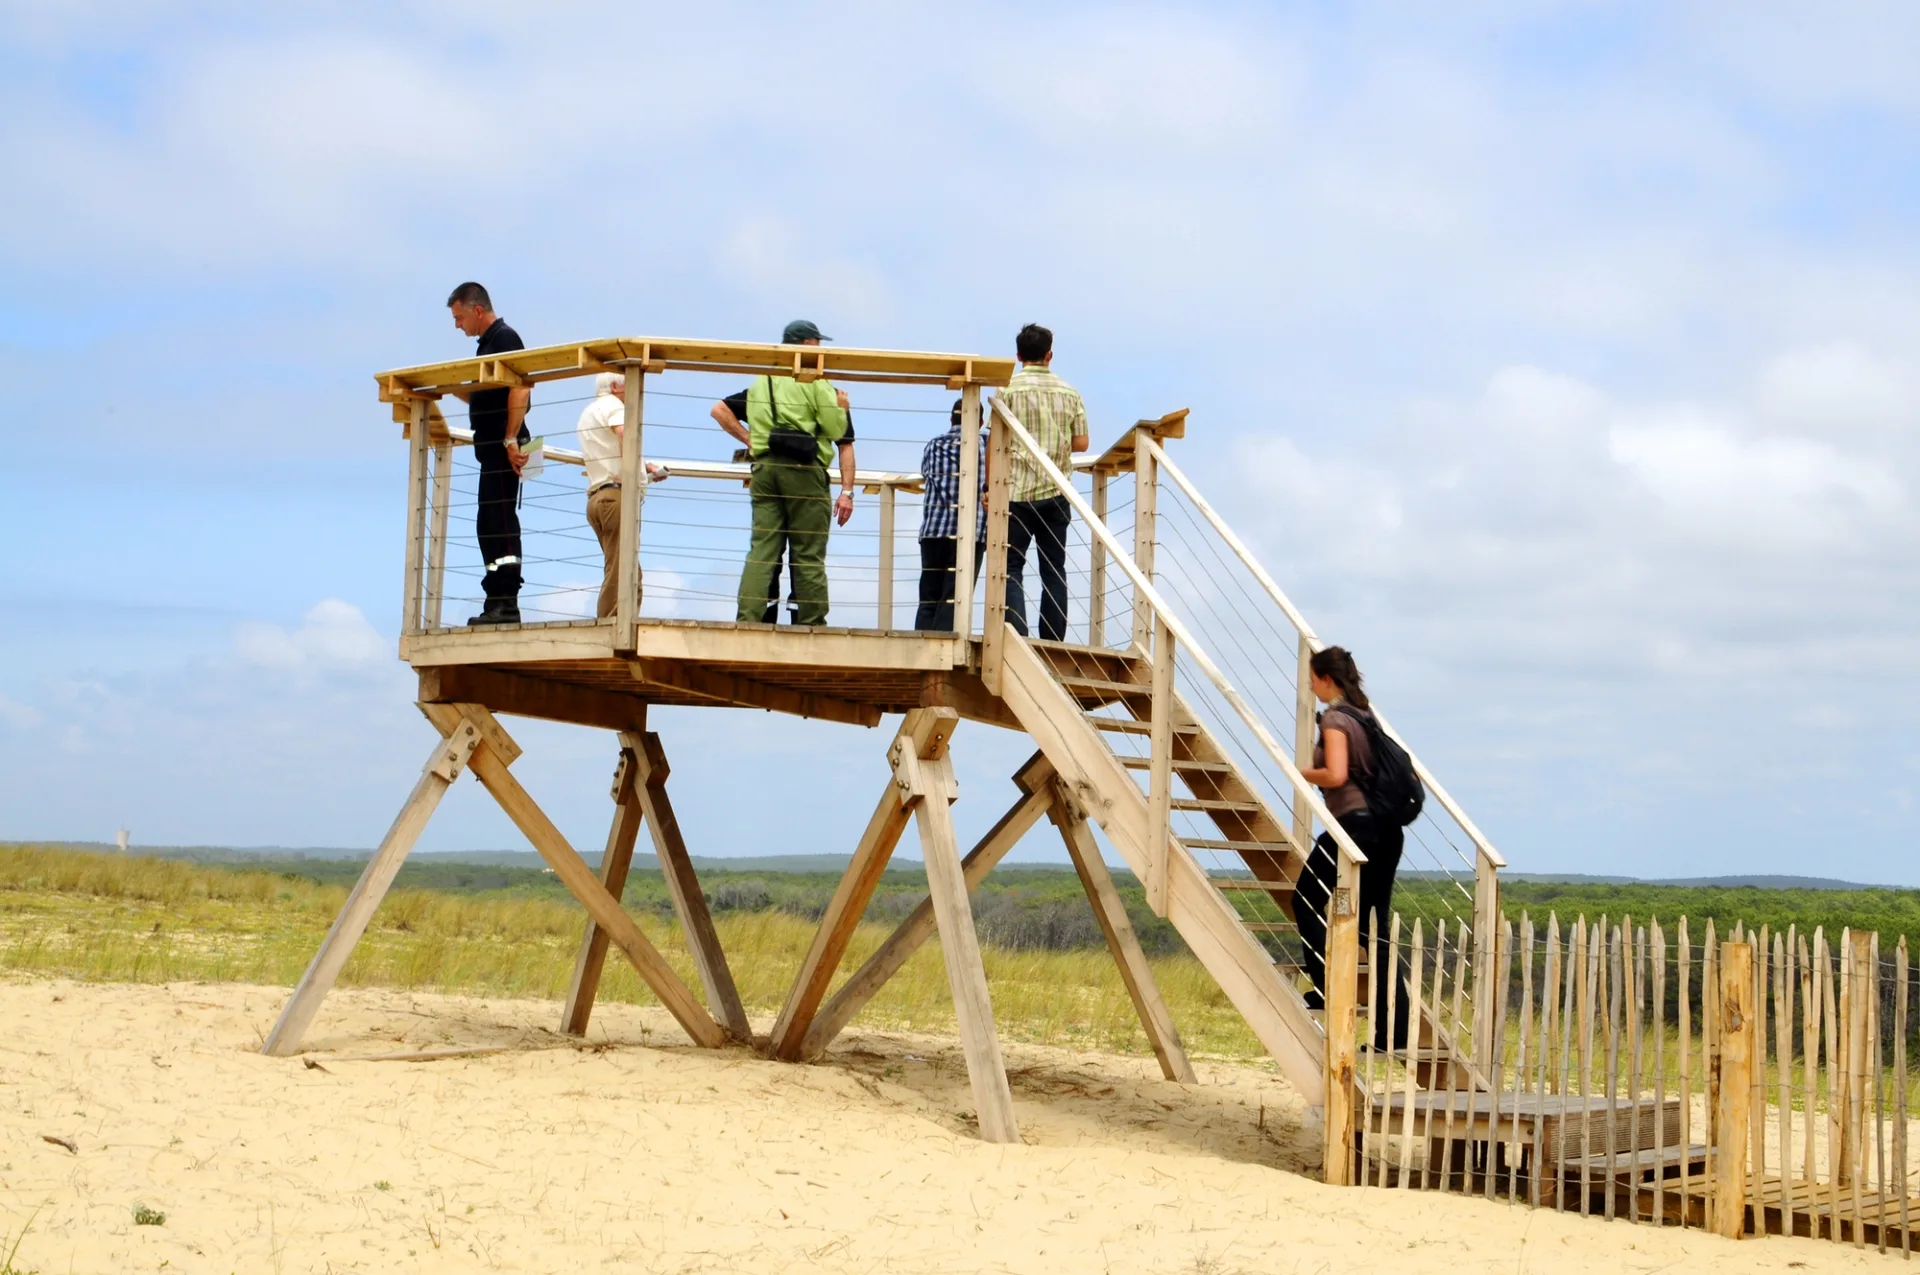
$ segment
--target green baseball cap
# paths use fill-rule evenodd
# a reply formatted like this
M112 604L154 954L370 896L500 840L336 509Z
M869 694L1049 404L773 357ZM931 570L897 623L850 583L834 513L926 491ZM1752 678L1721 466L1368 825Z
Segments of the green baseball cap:
M810 340L833 340L821 333L817 325L808 320L795 320L784 326L782 344L800 344Z

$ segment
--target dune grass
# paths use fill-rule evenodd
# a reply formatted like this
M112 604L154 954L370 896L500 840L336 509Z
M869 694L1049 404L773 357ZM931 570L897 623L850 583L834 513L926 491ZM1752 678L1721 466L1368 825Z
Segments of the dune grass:
M264 872L235 871L178 861L26 847L0 849L0 970L102 981L237 981L290 987L300 976L345 898L347 888ZM451 893L398 889L388 896L343 974L343 984L556 1000L565 995L585 915L575 904L518 893ZM1008 1039L1139 1054L1150 1052L1121 980L1105 950L1005 950L988 945L984 954L997 1023ZM723 912L715 920L743 999L751 1012L775 1013L815 931L812 923L785 912ZM1265 1057L1249 1029L1196 960L1179 953L1152 959L1155 975L1188 1048L1197 1055L1241 1059ZM928 943L866 1008L856 1025L943 1033L953 1030L951 1000L937 942ZM634 919L692 987L699 986L677 926L653 912L637 911ZM610 956L599 995L614 1001L653 1005L655 998L617 953ZM888 925L866 925L858 930L840 975L850 974L891 931Z

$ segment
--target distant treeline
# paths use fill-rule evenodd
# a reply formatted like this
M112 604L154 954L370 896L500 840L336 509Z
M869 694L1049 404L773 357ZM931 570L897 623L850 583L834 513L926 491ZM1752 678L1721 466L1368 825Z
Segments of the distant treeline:
M1847 927L1877 931L1888 954L1903 934L1920 960L1920 890L1725 887L1507 880L1502 885L1503 910L1516 923L1529 913L1543 930L1549 913L1558 913L1564 927L1579 917L1661 921L1672 935L1673 922L1684 914L1697 944L1710 917L1723 936L1736 920L1781 931L1794 924L1806 935L1823 926L1834 943ZM973 904L982 940L1006 949L1063 951L1101 946L1103 940L1075 873L1057 868L1002 865L974 893ZM822 915L839 879L833 872L731 871L704 864L699 874L710 906L716 913L778 912L814 921ZM432 856L417 856L402 866L396 886L454 894L499 893L571 901L557 877L544 870L502 865L436 862ZM1471 917L1470 880L1459 883L1408 876L1394 902L1408 922L1420 916L1429 928L1444 917L1450 929ZM237 872L265 872L316 883L350 886L359 876L364 860L251 858L223 866ZM924 874L914 862L886 871L868 910L868 920L891 924L904 918L926 895ZM1130 874L1117 870L1114 880L1147 953L1158 956L1186 951L1176 931L1147 908L1142 887ZM669 916L673 910L660 872L638 856L624 895L629 908Z

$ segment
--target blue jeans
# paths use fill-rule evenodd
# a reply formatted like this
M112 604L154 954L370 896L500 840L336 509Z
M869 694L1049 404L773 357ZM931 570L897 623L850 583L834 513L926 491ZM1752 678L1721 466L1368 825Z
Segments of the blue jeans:
M1010 502L1009 511L1006 600L1008 623L1023 636L1027 635L1024 571L1030 542L1036 545L1041 591L1038 629L1041 640L1063 641L1066 633L1067 589L1065 566L1066 535L1071 519L1071 506L1064 495L1042 500Z

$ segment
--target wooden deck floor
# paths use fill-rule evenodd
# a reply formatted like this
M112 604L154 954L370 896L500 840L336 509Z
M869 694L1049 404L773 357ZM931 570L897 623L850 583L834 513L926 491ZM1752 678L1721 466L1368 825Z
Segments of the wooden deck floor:
M471 700L505 712L626 730L648 704L753 708L866 726L877 726L883 716L925 706L950 706L972 720L1012 726L1009 712L979 683L979 640L908 631L655 619L638 624L633 651L617 651L614 622L592 620L478 628L441 627L403 638L400 653L421 675L422 698L431 702ZM1118 676L1129 657L1120 651L1047 643L1075 653L1077 663Z

